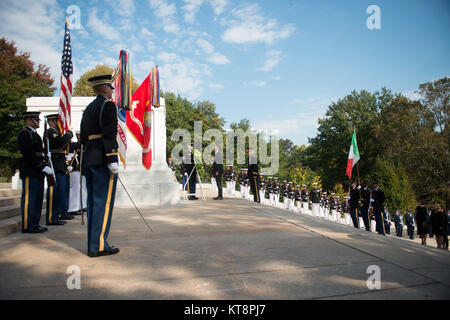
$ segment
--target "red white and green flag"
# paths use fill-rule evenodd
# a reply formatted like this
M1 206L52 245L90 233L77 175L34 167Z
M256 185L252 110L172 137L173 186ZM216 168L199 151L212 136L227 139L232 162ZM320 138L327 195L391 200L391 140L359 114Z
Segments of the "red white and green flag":
M351 179L352 170L354 165L359 161L360 157L356 139L356 133L354 130L353 133L349 151L348 160L347 164L346 175Z

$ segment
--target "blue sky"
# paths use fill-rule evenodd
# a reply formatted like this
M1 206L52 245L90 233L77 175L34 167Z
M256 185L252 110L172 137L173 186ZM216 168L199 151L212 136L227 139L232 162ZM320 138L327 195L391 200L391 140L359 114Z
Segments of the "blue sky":
M243 118L249 119L254 128L267 130L283 138L288 138L297 144L308 144L308 137L315 137L318 118L323 116L329 104L355 90L365 89L373 92L384 87L414 97L414 92L420 83L435 80L450 74L450 0L392 0L388 1L342 0L253 1L211 0L137 0L115 1L111 0L71 1L44 0L40 1L25 0L20 1L2 0L0 6L0 35L15 41L19 49L30 52L33 60L48 65L55 79L59 79L65 12L71 6L79 7L80 13L71 30L75 82L82 73L101 63L115 67L121 48L130 51L132 73L140 83L153 65L159 64L162 90L175 92L192 101L210 100L215 103L219 114L226 119L226 126ZM380 9L381 30L368 30L366 22L371 15L365 12L370 5L377 5Z

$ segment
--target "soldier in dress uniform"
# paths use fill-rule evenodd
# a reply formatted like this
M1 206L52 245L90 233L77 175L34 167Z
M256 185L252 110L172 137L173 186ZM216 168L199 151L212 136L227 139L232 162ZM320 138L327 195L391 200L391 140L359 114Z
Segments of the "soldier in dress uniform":
M266 183L263 175L260 174L259 177L258 189L260 201L260 203L264 204L265 196L266 187Z
M240 170L240 174L238 176L238 180L240 188L240 193L242 198L245 198L245 177L244 170L242 167Z
M215 151L215 155L214 159L213 168L215 179L217 183L218 195L214 200L223 200L222 175L224 170L223 169L223 156L222 151L218 145L214 146Z
M270 205L271 206L273 206L274 201L273 196L272 186L273 182L273 178L271 177L268 178L267 189Z
M300 213L302 212L302 197L300 187L300 185L297 185L296 187L295 194L295 198L297 206L297 212Z
M337 214L337 203L335 193L332 193L330 198L329 199L329 204L331 212L332 220L335 221L335 218Z
M328 203L329 201L327 192L323 192L321 202L321 209L322 209L320 214L321 218L325 218L328 214L329 209L329 205Z
M354 181L353 180L350 190L350 214L353 224L354 228L359 228L359 221L360 201L360 191L361 187L356 185L358 184Z
M81 176L80 170L81 158L81 153L80 132L76 131L77 142L71 142L69 146L69 154L71 155L70 166L74 167L70 175L70 181L69 204L68 213L72 215L80 215L80 206L82 201L82 210L86 212L87 202L87 196L85 176ZM81 188L81 195L80 192L80 187ZM81 185L80 182L80 177L81 179ZM80 199L80 194L81 196L81 202Z
M186 160L191 160L185 162L185 166L188 179L187 185L187 189L189 196L188 195L188 200L198 200L198 197L196 197L196 184L197 172L196 165L194 161L194 144L192 143L187 147L186 156Z
M317 183L314 183L313 185L313 189L310 191L309 198L311 202L313 216L318 217L319 217L320 213L319 212L320 208L321 196L319 189L317 187Z
M43 142L36 130L40 125L40 112L24 112L23 117L25 121L26 127L19 131L17 138L19 148L21 155L19 169L19 174L22 181L21 212L21 229L22 233L41 233L47 231L48 229L39 225L41 217L44 189L44 182L45 174L52 174L52 170L45 161L43 150Z
M231 166L231 194L234 195L236 194L235 186L236 184L237 174L232 165Z
M295 210L294 202L295 200L295 189L293 185L293 182L289 182L288 189L288 210L293 211Z
M244 170L245 176L245 197L246 199L250 199L250 179L248 173L248 169L246 169Z
M278 181L278 177L274 177L274 180L272 185L272 189L274 201L273 205L274 207L278 207L279 202L280 190L280 185Z
M412 214L412 211L408 209L405 215L405 220L407 228L407 232L410 239L414 239L414 218Z
M340 221L341 213L343 209L343 205L340 200L340 197L338 196L336 196L336 213L333 219L334 219L335 222L339 222Z
M114 88L111 84L111 75L103 75L88 79L97 95L96 99L87 106L83 113L81 123L81 143L84 149L83 154L82 174L85 175L88 195L87 217L88 257L96 257L115 254L119 252L119 248L110 245L107 241L111 224L111 219L114 203L119 169L118 160L117 126L118 124L117 107L111 100Z
M396 209L395 213L394 214L394 221L396 232L396 236L398 237L402 237L403 227L403 219L400 209Z
M390 235L390 231L391 219L390 214L386 205L384 208L383 214L384 216L384 222L385 230L386 234Z
M309 210L308 205L308 194L307 187L304 183L302 186L301 194L301 198L303 213L306 214L307 214Z
M383 190L379 189L377 180L373 183L374 189L372 192L372 203L374 211L374 214L376 222L376 229L379 234L385 235L385 230L383 212L385 197Z
M226 189L228 194L231 194L231 183L232 175L231 166L227 164L225 172L223 173L225 182L226 182Z
M259 191L258 193L259 175L259 170L257 161L257 157L253 148L249 148L248 152L249 158L247 177L249 180L251 190L253 194L254 200L254 202L260 202Z
M283 196L283 200L284 208L287 209L288 209L288 194L289 188L288 184L286 180L283 180L283 183L281 187L281 195Z
M67 199L67 195L70 191L70 183L68 189L67 186L68 179L67 170L72 171L72 168L67 164L66 160L67 148L69 143L73 136L72 132L68 131L62 136L58 128L58 114L52 114L46 117L49 127L47 131L47 136L43 139L48 139L48 143L51 154L51 159L55 175L56 185L47 188L46 225L63 225L67 222L60 220L69 220L74 218L67 213L66 203Z
M362 206L360 212L361 212L361 216L363 220L365 228L366 231L370 231L370 226L369 211L371 195L371 191L367 186L367 184L363 182L362 187L361 193L362 201Z

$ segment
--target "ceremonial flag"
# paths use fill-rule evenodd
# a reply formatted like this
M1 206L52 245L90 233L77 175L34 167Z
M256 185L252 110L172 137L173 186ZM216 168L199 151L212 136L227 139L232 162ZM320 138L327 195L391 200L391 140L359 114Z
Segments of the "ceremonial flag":
M150 138L151 128L150 117L152 97L151 78L152 74L150 72L149 74L140 86L132 96L133 105L131 111L127 111L126 123L129 130L143 149L142 158L142 162L147 171L151 166L151 159Z
M352 170L353 166L357 163L360 158L358 147L357 148L356 133L354 129L353 133L349 151L348 160L347 164L346 175L351 179Z
M112 76L112 81L114 81L115 93L113 100L116 104L118 109L118 127L117 140L119 147L119 156L125 168L126 160L127 141L126 136L126 111L131 109L131 77L129 55L127 51L121 49L119 57L119 62Z
M71 47L70 32L67 19L65 22L65 31L64 36L62 57L61 64L61 83L60 98L58 116L58 125L61 133L63 134L68 131L71 124L71 108L72 86L72 76L73 72L72 55Z
M156 65L153 69L152 76L152 85L153 97L152 105L155 107L160 107L160 86L159 71L157 66Z

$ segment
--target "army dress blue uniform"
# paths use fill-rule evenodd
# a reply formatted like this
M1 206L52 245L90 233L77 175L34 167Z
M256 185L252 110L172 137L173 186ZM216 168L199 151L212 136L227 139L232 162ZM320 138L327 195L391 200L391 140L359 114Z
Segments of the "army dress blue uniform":
M81 122L80 142L83 146L83 152L82 173L86 178L87 194L88 192L87 214L88 256L93 257L117 253L120 249L110 246L107 240L111 224L111 218L114 204L118 175L118 144L116 140L118 119L117 116L117 108L114 102L99 94L95 100L88 105L84 111ZM111 76L99 76L89 79L93 87L102 85L106 85L112 89L111 82Z
M396 236L398 237L402 237L403 229L403 218L401 214L399 209L398 208L394 214L394 221L396 232Z
M44 159L43 147L43 143L41 138L34 128L28 126L18 132L17 141L21 155L19 169L19 174L22 181L21 212L21 216L22 220L21 227L23 233L39 233L48 229L39 226L41 217L44 189L44 180L45 176L42 170L46 167L46 163ZM39 112L26 112L22 115L26 118L30 118L34 117L37 122L39 121Z
M405 220L407 227L407 232L410 239L414 239L414 218L412 214L411 210L408 210L406 214L405 215Z
M48 186L46 198L47 202L46 211L46 225L63 225L66 223L60 219L74 219L67 214L68 204L68 198L70 190L70 180L68 180L66 159L67 149L69 143L73 136L72 131L67 131L63 136L55 127L49 127L47 131L47 135L43 138L48 140L52 163L55 174L56 186ZM52 114L47 116L46 115L47 122L53 122L55 126L58 118L58 114Z

